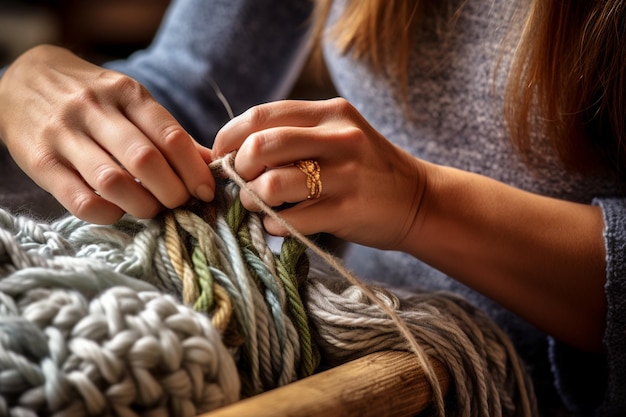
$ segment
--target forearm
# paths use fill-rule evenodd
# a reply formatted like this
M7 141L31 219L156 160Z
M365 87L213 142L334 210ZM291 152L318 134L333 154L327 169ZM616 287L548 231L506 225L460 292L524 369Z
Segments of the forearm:
M425 164L426 190L415 225L404 242L403 249L505 306L557 338L580 348L594 350L600 347L604 329L606 310L606 300L604 292L605 272L605 250L602 235L604 225L599 207L562 201L525 192L482 176L444 167Z

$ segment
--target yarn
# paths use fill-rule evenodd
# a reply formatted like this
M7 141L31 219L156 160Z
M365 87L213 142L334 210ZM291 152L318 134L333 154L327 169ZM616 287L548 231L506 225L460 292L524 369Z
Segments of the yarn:
M333 258L287 225L293 236L285 238L278 254L268 246L259 215L245 211L238 199L239 187L245 187L232 168L232 157L225 157L211 165L214 170L221 169L233 180L219 180L215 203L209 205L192 202L186 207L165 211L153 220L140 220L127 216L113 226L92 225L70 216L51 222L42 222L0 210L0 416L178 415L194 416L311 375L321 363L332 366L374 351L391 349L415 351L429 375L434 375L425 356L441 361L451 374L451 388L446 402L432 379L435 412L452 416L534 415L534 398L531 384L508 338L487 316L459 297L448 293L416 293L400 297L395 291L361 284ZM311 251L330 265L330 274L312 265ZM281 218L266 206L266 214Z

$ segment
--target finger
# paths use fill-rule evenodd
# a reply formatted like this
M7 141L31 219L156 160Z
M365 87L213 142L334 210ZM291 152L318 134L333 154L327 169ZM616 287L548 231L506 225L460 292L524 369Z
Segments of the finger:
M204 201L212 201L214 194L215 182L204 158L205 156L198 151L197 144L167 110L155 101L143 87L134 84L122 95L121 102L124 114L152 142L165 158L172 169L180 179L189 193ZM168 193L168 188L173 185L173 179L169 176L166 183L156 182L146 186L157 195L162 196ZM181 196L177 194L171 198L179 203ZM178 205L174 203L166 206Z
M338 159L343 155L350 151L349 143L338 139L340 135L337 131L328 129L324 126L314 128L286 127L271 128L252 134L242 145L235 158L235 169L244 180L250 180L260 175L266 170L292 164L302 159L313 159L321 163L327 163Z
M277 207L287 203L297 203L306 200L310 193L307 183L307 177L303 174L301 170L293 166L279 168L269 170L253 180L247 183L248 187L255 194L251 195L245 188L241 190L240 195L243 206L250 211L257 212L262 210L258 200L260 200L270 207Z
M47 169L40 175L33 176L33 180L41 187L49 191L70 213L83 220L91 223L100 224L110 224L114 223L121 218L125 211L116 205L96 194L92 188L88 186L77 172L58 161L57 163Z
M262 130L280 126L311 127L317 125L324 116L320 102L310 101L295 101L286 100L267 103L253 107L231 120L217 132L213 147L214 156L219 157L238 149L249 135Z
M184 184L189 193L199 199L207 202L212 201L214 196L215 182L212 174L205 159L208 156L206 151L199 152L197 143L177 124L167 126L163 125L161 131L159 138L155 143ZM155 133L148 132L149 136Z
M183 182L188 192L200 200L208 202L214 199L215 182L212 174L205 159L208 153L204 151L200 152L197 144L177 123L168 127L163 127L160 139L155 142L157 146L166 158L168 162Z
M293 206L280 211L279 215L282 221L276 219L272 216L265 216L263 219L263 224L266 231L270 234L276 236L287 236L291 234L290 230L285 227L285 223L303 235L309 235L319 233L330 233L337 236L342 236L342 231L336 227L339 224L353 224L357 221L351 218L350 222L338 221L339 213L335 215L329 216L329 213L336 212L336 208L332 207L330 199L322 199L320 200L307 200ZM358 213L353 214L358 217Z
M107 153L89 138L80 134L76 134L71 137L67 137L59 146L59 152L74 168L81 175L85 182L98 196L110 202L124 211L138 218L150 218L157 214L162 208L160 202L140 183Z
M213 159L213 155L211 149L208 148L196 142L195 141L194 145L197 151L203 160L206 165L208 165Z
M92 112L87 116L86 127L87 131L98 145L109 152L124 168L131 176L131 180L135 178L139 179L144 187L148 190L166 207L172 208L182 205L189 199L190 195L183 182L172 168L160 150L135 126L119 113ZM104 164L103 160L93 161L101 164L102 172L106 178L114 179L116 183L123 179L118 175L122 172L118 166L115 172L108 169L114 167L110 164ZM107 192L114 193L112 189Z

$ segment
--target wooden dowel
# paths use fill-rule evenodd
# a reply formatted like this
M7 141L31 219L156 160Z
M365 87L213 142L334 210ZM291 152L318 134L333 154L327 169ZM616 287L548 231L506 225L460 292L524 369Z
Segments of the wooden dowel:
M414 354L408 352L386 351L371 354L287 385L202 415L200 417L327 417L355 416L362 417L404 417L413 416L426 409L432 402L432 392L424 374ZM447 392L449 381L448 373L439 362L433 360L433 366L443 393Z

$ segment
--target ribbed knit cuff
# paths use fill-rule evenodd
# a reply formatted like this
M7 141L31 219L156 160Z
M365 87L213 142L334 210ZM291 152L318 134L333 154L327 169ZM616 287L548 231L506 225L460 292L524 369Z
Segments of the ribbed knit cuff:
M606 251L606 279L605 290L608 306L606 329L604 339L604 354L591 354L577 351L554 340L550 344L550 357L557 387L568 407L577 415L592 416L622 416L626 414L626 374L626 333L623 328L626 321L626 199L594 199L593 204L602 208L605 223L604 236Z

